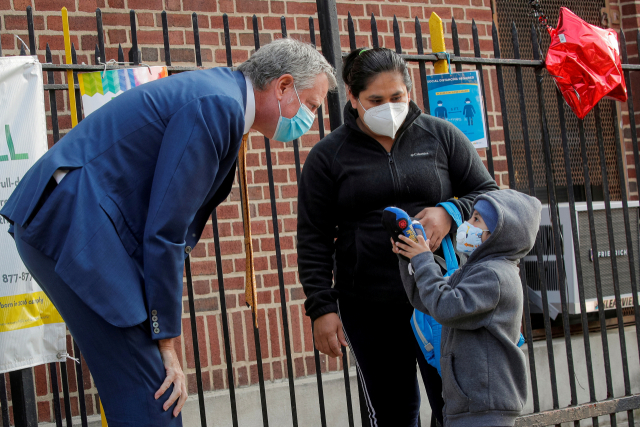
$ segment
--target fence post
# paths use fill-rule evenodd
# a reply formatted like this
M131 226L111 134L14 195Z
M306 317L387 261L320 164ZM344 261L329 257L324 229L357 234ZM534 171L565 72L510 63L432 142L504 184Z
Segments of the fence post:
M429 30L432 46L432 52L435 53L446 52L444 33L444 27L442 19L433 11L429 19ZM450 72L450 65L447 59L443 59L434 63L434 74L445 74ZM428 90L425 79L423 82L423 93L427 93L427 97L423 99L425 111L430 111L428 96ZM433 410L429 426L436 426L438 423ZM420 28L419 24L416 24L416 30L417 32ZM457 29L454 39L457 43ZM422 49L422 40L420 40L420 49ZM455 20L453 23L455 27Z
M27 368L15 371L9 373L10 379L14 419L16 427L37 427L38 423L37 417L36 400L32 368Z
M331 130L335 129L343 123L342 116L342 112L343 108L346 103L346 95L344 85L341 78L342 68L342 59L337 10L335 0L316 0L322 51L324 56L328 61L336 70L338 85L337 90L328 93L328 107Z

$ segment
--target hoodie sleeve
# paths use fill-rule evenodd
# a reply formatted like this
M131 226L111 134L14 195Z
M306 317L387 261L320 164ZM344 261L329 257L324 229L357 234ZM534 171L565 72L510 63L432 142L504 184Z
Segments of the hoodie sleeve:
M325 314L337 311L337 303L338 291L332 288L333 280L333 271L334 239L336 223L335 212L336 199L332 177L330 161L325 154L318 149L312 149L305 163L300 179L298 191L298 222L297 226L298 240L297 250L298 254L298 268L300 280L307 298L305 302L306 313L312 321Z
M427 309L425 305L421 301L418 289L416 284L415 277L409 270L411 264L403 258L399 257L399 263L400 273L403 285L409 301L414 308L424 313L429 314Z
M453 203L459 210L462 216L463 221L469 219L472 213L473 202L477 196L490 191L498 190L499 188L485 167L476 150L467 137L458 129L452 125L448 125L446 132L449 177L452 184L454 197L446 201Z
M427 252L414 257L411 262L414 268L416 284L421 301L435 320L443 325L451 328L472 330L487 326L500 299L500 289L498 277L493 270L480 268L476 268L453 288L449 284L448 280L442 276L439 266L435 263L432 252Z

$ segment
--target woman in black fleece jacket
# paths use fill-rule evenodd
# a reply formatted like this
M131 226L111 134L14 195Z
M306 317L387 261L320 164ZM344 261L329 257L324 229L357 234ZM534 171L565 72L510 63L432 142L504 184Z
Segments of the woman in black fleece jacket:
M343 72L349 99L344 112L344 124L314 146L305 162L299 185L298 216L298 262L300 279L307 297L304 308L314 323L314 338L318 350L334 358L341 355L340 344L350 346L354 353L359 377L363 385L370 426L417 426L420 401L416 372L417 359L434 413L441 420L441 385L437 372L426 363L415 341L409 321L413 310L407 299L397 266L397 258L388 249L389 236L381 224L382 210L390 205L400 207L421 221L434 247L451 231L452 217L437 203L452 202L465 220L471 216L473 200L479 195L498 188L470 142L457 128L446 121L423 114L410 98L411 82L404 59L389 49L376 48L369 50L356 50L347 57Z

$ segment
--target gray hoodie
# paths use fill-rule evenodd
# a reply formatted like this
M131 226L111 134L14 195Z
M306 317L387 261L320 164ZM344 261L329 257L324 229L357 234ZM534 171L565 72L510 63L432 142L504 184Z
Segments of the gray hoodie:
M401 261L400 270L408 297L415 308L429 314L442 325L441 355L445 427L513 426L516 418L522 411L527 399L527 382L525 356L516 344L519 338L523 305L523 292L517 264L533 247L540 223L541 205L537 199L512 190L502 190L483 194L475 200L488 200L498 212L497 226L491 236L470 255L466 264L448 278L443 278L440 267L436 263L431 252L420 254L411 260L414 276L409 275L406 261Z

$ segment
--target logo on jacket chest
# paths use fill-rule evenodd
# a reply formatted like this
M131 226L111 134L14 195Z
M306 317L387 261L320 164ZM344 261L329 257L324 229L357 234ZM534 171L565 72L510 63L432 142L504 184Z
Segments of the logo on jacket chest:
M409 156L412 157L421 157L428 156L429 154L429 152L425 152L427 151L423 152L413 153Z

